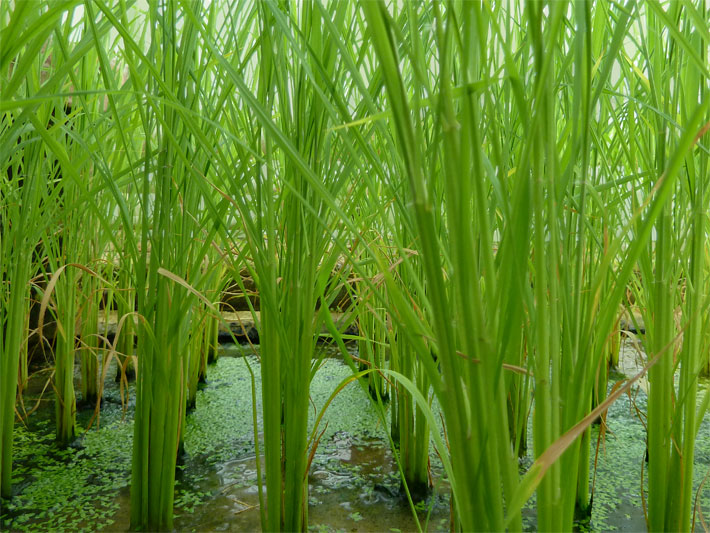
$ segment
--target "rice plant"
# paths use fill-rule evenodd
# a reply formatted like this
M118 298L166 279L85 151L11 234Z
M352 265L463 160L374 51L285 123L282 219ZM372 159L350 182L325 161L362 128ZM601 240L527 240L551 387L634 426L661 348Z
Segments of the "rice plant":
M19 100L39 94L45 96L29 106L10 106L3 111L2 134L2 301L0 322L3 372L2 415L2 497L11 496L12 464L12 439L20 352L27 336L25 317L28 312L29 281L39 269L37 257L45 257L44 253L35 254L35 250L57 221L57 206L61 204L62 182L70 183L76 176L76 165L69 162L66 153L67 130L62 99L49 97L54 92L61 92L70 62L54 68L52 58L60 53L59 46L50 38L63 11L62 7L53 7L44 12L34 10L23 4L11 12L4 8L2 14L4 23L10 23L2 29L3 48L1 88L4 100ZM72 324L63 339L72 343L71 354L60 358L57 373L57 437L65 443L73 436L74 397L73 378L73 316ZM70 368L65 365L67 357L72 357ZM21 40L18 33L26 30ZM74 294L67 292L68 298L74 298Z
M639 21L640 46L648 78L635 90L647 92L649 104L636 112L646 115L653 127L640 136L638 166L656 174L667 173L666 168L676 166L681 177L674 186L673 200L667 203L655 226L656 238L648 247L640 264L645 293L647 328L646 351L660 360L649 373L648 447L649 475L648 507L649 530L690 529L692 514L692 468L697 421L704 416L705 408L696 406L698 378L701 366L700 339L704 309L707 304L705 293L705 249L707 201L703 179L698 179L698 171L707 166L707 150L699 146L679 154L677 147L690 142L688 132L678 128L677 121L705 126L691 141L696 142L707 128L707 82L709 72L707 65L707 46L702 44L700 35L707 34L707 25L698 24L698 17L705 9L690 5L674 5L667 11L655 3L647 5L646 18ZM680 366L680 380L676 390L674 374ZM675 312L679 306L683 310L679 324ZM665 28L669 31L668 38L662 38Z

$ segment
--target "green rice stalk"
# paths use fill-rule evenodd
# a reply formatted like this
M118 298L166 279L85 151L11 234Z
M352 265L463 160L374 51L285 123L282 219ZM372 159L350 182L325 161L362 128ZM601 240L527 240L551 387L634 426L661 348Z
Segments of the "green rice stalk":
M0 395L0 497L9 498L12 493L12 443L20 353L27 336L25 321L28 311L29 282L38 266L32 262L32 254L44 230L53 220L52 207L56 205L58 188L50 186L54 173L54 153L41 141L50 136L45 129L50 121L51 102L46 101L12 111L4 108L1 125L0 162L0 272L0 368L3 382ZM0 19L4 22L0 34L0 92L3 104L44 93L59 92L65 73L43 71L42 66L49 53L47 42L61 16L73 3L52 6L21 4L16 7L4 2L0 10Z
M449 204L447 213L450 226L465 229L450 242L451 259L454 266L451 276L453 299L449 302L441 268L436 219L424 179L421 148L413 127L393 38L393 21L382 3L369 3L363 7L384 77L395 126L412 193L414 214L420 239L421 252L432 308L438 355L447 394L439 398L444 412L453 462L456 466L453 481L456 514L463 530L501 529L503 525L503 503L499 491L483 493L482 486L502 486L506 495L514 486L514 465L512 453L508 453L507 421L502 383L490 373L496 374L491 360L483 354L490 354L486 341L481 290L494 294L491 242L474 245L469 224L473 220L484 239L489 238L487 212L481 204L484 200L480 189L474 195L472 187L481 186L480 182L459 181L456 166L480 165L478 144L472 124L477 124L476 109L473 98L464 99L463 128L459 131L443 128L443 175ZM435 8L441 85L440 124L451 124L455 121L448 77L454 63L449 55L456 45L454 29L461 22L465 29L475 22L476 6L468 5L458 14L451 5L444 16ZM457 355L459 342L463 354L477 354L483 364L463 366L463 359ZM467 335L459 337L451 322L452 306L461 328ZM495 419L505 421L503 427L488 422ZM473 256L474 251L481 253L481 265ZM476 443L474 451L470 449L470 443ZM455 13L462 18L455 23ZM464 29L463 36L472 35ZM473 208L467 203L473 199Z
M682 304L683 347L668 350L650 374L648 433L649 479L649 530L690 530L693 495L692 487L694 447L698 424L696 399L700 365L704 299L707 201L705 181L699 170L707 167L707 148L698 146L684 157L684 179L676 190L674 211L689 209L690 219L674 217L670 205L657 226L657 238L653 252L653 285L646 288L652 303L652 327L647 328L649 356L672 346L678 333L674 313L677 305ZM708 45L707 26L697 26L699 13L707 13L707 6L696 7L688 4L673 4L667 11L658 3L649 3L646 47L651 95L656 109L662 109L665 116L656 115L655 162L657 173L670 161L668 146L679 144L678 135L667 117L679 116L681 125L690 128L698 112L698 103L702 106L709 72L705 59ZM673 378L680 365L680 380L676 392ZM684 269L684 298L679 280ZM703 122L710 120L705 104ZM687 239L676 237L687 228ZM671 33L665 40L661 33L661 28ZM694 140L703 142L708 137L699 135ZM682 265L673 260L679 256L684 258ZM663 51L668 59L662 62L659 56Z
M137 403L135 424L131 494L131 522L134 528L160 529L172 527L175 469L185 397L185 361L194 295L165 275L176 276L199 288L200 273L199 269L205 245L195 245L193 241L200 222L194 219L195 203L199 198L193 185L193 169L187 158L193 147L182 109L192 107L196 98L194 72L200 69L196 33L189 20L177 31L178 12L174 4L152 5L149 14L152 44L145 57L126 31L126 27L116 19L112 20L123 40L134 89L145 97L146 107L140 114L145 133L144 172L141 196L141 251L136 263L138 310L144 319L144 326L138 329L139 364L136 394ZM160 73L150 70L153 64L161 65ZM105 17L112 15L104 6L100 6Z
M366 368L379 369L385 367L386 352L388 348L386 320L386 314L384 310L375 299L367 285L361 285L357 294L357 311L360 340L358 340L358 352L361 359L359 366L360 372ZM370 395L376 402L378 398L387 401L389 397L386 383L381 374L375 371L368 374L368 389ZM364 266L364 270L372 276L376 274L372 264Z
M2 190L2 201L0 205L0 224L2 228L0 239L0 265L2 288L0 300L0 333L2 389L0 396L0 496L5 499L12 496L12 473L13 433L20 353L26 336L25 318L28 313L29 283L36 266L32 264L32 252L42 232L44 223L42 210L49 200L47 193L50 174L45 152L31 122L26 122L19 143L15 144L17 133L13 133L13 126L18 126L18 117L7 113L3 117L2 129L6 140L3 144L2 171L0 175ZM2 92L5 96L6 77L2 76ZM39 110L46 117L47 106ZM17 61L28 61L22 54ZM13 179L9 179L11 171Z

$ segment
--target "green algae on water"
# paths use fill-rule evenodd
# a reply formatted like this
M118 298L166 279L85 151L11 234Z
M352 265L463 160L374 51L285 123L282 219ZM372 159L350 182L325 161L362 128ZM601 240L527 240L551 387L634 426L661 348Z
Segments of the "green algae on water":
M77 447L57 448L51 417L31 424L31 431L18 424L13 442L16 451L14 472L15 498L2 504L2 530L35 531L59 530L92 531L110 528L121 520L122 493L129 487L133 428L132 407L124 414L118 401L104 401L100 427L80 433ZM244 358L221 357L209 369L207 386L198 392L196 409L187 417L185 432L186 461L179 468L175 502L176 515L196 513L202 503L214 496L215 491L196 488L210 470L221 464L253 456L253 433L251 379L247 362L255 373L257 402L260 402L260 376L258 358L251 356ZM356 382L343 389L330 405L320 429L326 429L313 464L337 466L332 456L345 443L363 443L377 436L384 438L377 414ZM316 374L312 387L313 411L308 413L311 429L317 411L323 406L336 386L351 373L349 369L339 361L326 360ZM90 418L88 411L79 416L79 422L86 424ZM110 383L106 398L117 396ZM338 436L345 438L339 445Z

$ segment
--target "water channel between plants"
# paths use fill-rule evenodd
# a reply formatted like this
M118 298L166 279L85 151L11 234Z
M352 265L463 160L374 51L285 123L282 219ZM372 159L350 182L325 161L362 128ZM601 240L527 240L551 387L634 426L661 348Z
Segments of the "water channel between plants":
M49 373L37 372L24 396L24 406L28 411L39 402L39 408L15 430L14 498L3 506L1 518L2 531L126 531L129 526L129 492L133 430L133 386L128 387L126 403L119 386L108 379L99 425L83 433L94 413L90 407L77 413L81 437L70 448L60 449L54 443L53 417L54 397L44 387ZM224 344L220 359L208 370L208 382L198 394L196 409L188 416L185 437L186 456L179 462L175 496L175 528L179 531L258 531L260 526L256 463L253 442L251 368L255 373L256 397L260 399L259 364L249 348ZM370 400L357 383L351 383L332 401L318 431L324 430L310 470L309 521L311 531L417 531L417 526L407 501L400 496L399 476L385 431ZM591 454L594 494L591 524L580 529L633 531L646 530L640 480L645 468L645 429L636 412L645 413L647 398L643 383L611 405L606 420L608 427L596 453ZM419 523L431 531L448 531L450 526L449 490L432 447L431 470L436 489L434 496L418 504ZM701 528L710 514L710 493L699 488L710 471L710 421L704 420L699 432L695 457L695 524ZM337 356L325 359L311 386L310 425L337 385L352 372ZM628 374L637 368L638 352L628 339L622 348L620 369ZM524 528L535 531L534 497L524 508ZM613 373L608 387L625 375ZM599 439L598 425L592 435L593 447ZM532 459L521 460L521 471L530 466Z

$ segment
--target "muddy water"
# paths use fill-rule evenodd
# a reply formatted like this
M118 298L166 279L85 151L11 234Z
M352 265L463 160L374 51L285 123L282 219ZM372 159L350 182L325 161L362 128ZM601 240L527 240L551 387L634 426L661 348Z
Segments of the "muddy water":
M108 383L99 426L85 432L92 415L91 408L79 412L78 420L81 436L74 447L59 451L53 443L53 407L50 387L41 395L48 373L36 375L23 402L28 411L41 396L40 408L27 419L27 427L16 425L15 497L2 507L2 530L55 531L124 531L128 529L133 396L131 387L123 394L113 382ZM259 367L255 357L222 357L210 371L208 385L198 393L197 409L188 416L185 437L186 455L177 471L174 527L179 531L256 531L260 530L259 501L253 441L251 380L248 364L255 373L255 396L260 410ZM333 402L319 431L325 430L310 472L309 523L312 531L416 531L418 527L408 504L400 496L396 464L386 443L383 425L358 384L350 384ZM582 529L634 531L645 530L641 486L646 433L636 411L646 411L646 396L643 385L620 399L608 410L608 431L599 441L598 453L592 452L594 503L591 525ZM438 494L420 506L417 515L422 527L432 531L449 530L448 489L434 460L433 475L439 486ZM312 386L311 424L331 393L351 372L343 363L331 358L318 372ZM703 422L696 447L695 490L710 470L710 424ZM629 374L642 363L642 355L627 342L621 366ZM710 517L710 493L700 489L696 517L700 525L700 511ZM524 510L524 524L527 531L535 530L534 498ZM224 354L242 355L240 347L225 348ZM594 429L592 443L597 444L598 429Z
M309 520L312 530L321 531L416 531L417 527L409 507L398 497L376 481L383 476L381 472L373 472L371 476L360 471L361 480L346 471L341 472L320 469L314 471L309 478L310 495ZM175 526L176 531L260 531L258 488L256 484L256 462L254 457L225 462L210 470L205 478L192 487L195 491L207 494L206 498L192 509L176 509ZM353 464L379 467L391 464L380 443L357 451L366 457L355 457ZM126 531L129 526L128 517L130 498L127 486L116 497L119 509L115 516L115 522L106 530ZM428 529L432 531L448 531L448 503L441 499L430 518ZM426 514L421 511L418 515L423 528L426 520Z

